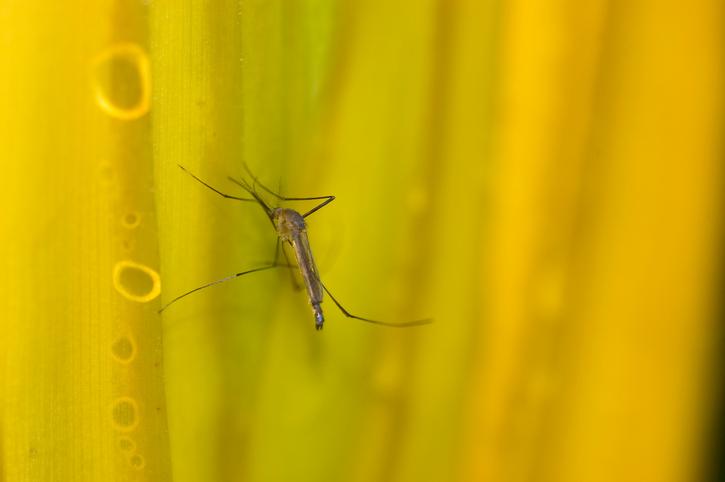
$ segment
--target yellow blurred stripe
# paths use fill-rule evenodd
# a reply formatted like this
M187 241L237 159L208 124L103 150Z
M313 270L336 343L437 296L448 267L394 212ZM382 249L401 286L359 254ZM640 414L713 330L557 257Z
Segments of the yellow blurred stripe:
M673 481L690 480L697 473L703 417L709 393L705 367L711 353L707 341L715 329L713 308L715 284L711 262L717 254L720 167L723 46L718 41L723 11L718 2L697 2L686 7L652 2L606 4L557 2L537 6L513 2L504 12L498 146L495 161L500 169L493 200L492 249L483 266L491 270L484 285L486 303L483 316L490 324L481 337L473 394L466 480L622 480Z

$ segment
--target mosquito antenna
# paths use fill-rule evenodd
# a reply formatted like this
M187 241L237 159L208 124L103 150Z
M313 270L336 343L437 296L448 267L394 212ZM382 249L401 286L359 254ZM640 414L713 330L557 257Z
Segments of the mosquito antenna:
M383 326L399 328L410 327L424 325L432 323L433 319L430 318L397 323L383 321L366 318L351 314L351 313L344 308L326 287L318 277L320 284L324 290L330 297L334 303L346 317L356 319L361 321Z
M288 199L273 191L260 182L256 176L252 173L245 161L243 166L247 174L251 177L255 184L257 184L265 191L281 200L288 200Z
M247 183L244 179L238 180L228 175L227 179L241 187L247 191L254 199L264 210L270 219L272 220L273 210L257 193L255 189Z
M241 201L249 202L250 201L254 203L255 199L242 198L226 194L218 190L207 183L189 171L183 166L179 164L177 164L181 169L203 185L225 198L230 199Z

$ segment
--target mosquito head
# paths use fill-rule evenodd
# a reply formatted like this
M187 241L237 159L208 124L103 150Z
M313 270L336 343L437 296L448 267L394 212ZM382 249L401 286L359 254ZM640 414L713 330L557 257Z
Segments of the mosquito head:
M320 304L319 303L313 305L313 310L315 317L315 325L317 331L322 330L324 323L324 318Z

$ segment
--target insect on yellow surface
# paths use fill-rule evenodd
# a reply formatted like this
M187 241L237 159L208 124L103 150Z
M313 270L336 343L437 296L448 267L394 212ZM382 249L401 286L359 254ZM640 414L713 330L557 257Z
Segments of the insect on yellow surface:
M305 218L324 207L336 198L332 195L313 197L284 197L274 192L259 182L246 165L244 166L247 173L253 180L252 186L245 179L239 180L229 177L228 179L244 189L253 198L244 198L226 194L210 185L179 164L180 168L199 182L224 198L247 202L255 202L263 209L270 220L278 236L274 261L263 266L233 274L198 287L180 295L171 300L159 310L159 314L177 301L199 290L237 278L244 275L278 267L292 267L288 260L285 264L279 263L280 242L285 242L290 245L295 255L296 263L305 286L309 301L314 314L316 330L322 330L324 323L324 317L321 305L324 293L328 294L330 298L346 317L374 324L392 327L406 327L417 326L431 323L433 319L423 319L397 323L367 318L352 314L334 297L321 281L309 243ZM256 190L256 186L260 186L264 191L282 201L299 201L322 200L322 202L303 214L291 208L271 207L260 197Z

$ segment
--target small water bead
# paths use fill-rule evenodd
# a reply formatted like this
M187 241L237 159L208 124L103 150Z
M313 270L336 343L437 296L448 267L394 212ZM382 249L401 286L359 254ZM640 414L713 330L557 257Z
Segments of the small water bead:
M136 469L139 470L143 469L145 466L145 461L144 457L137 453L132 455L129 458L129 464Z
M111 415L114 428L120 431L131 431L137 426L139 421L138 408L136 401L129 397L122 397L113 402L111 409Z
M131 120L139 118L146 114L150 108L151 91L150 74L150 62L147 54L139 45L131 43L119 43L111 46L97 56L92 62L92 85L96 102L103 111L112 117L123 120Z
M128 252L130 252L134 249L135 245L135 240L133 239L123 239L121 243L124 250Z
M114 359L124 364L129 363L135 358L136 352L136 345L133 339L128 336L121 336L114 341L111 346L111 351Z
M121 451L129 453L136 451L136 444L131 438L127 437L120 437L118 440L118 447Z
M141 216L137 213L133 212L129 212L122 217L122 224L125 228L129 229L133 229L139 226L141 221Z
M124 260L117 262L113 270L113 280L114 286L118 292L128 299L137 302L147 302L156 298L160 293L161 288L160 278L157 272L150 268L142 264L129 260Z

